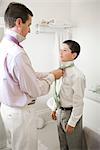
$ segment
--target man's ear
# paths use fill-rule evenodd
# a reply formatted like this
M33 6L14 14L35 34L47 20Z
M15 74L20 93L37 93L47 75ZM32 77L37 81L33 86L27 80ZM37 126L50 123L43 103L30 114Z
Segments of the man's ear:
M77 55L77 53L75 51L72 56L73 59L75 59Z
M16 26L19 27L22 25L22 19L21 18L17 18L16 21Z

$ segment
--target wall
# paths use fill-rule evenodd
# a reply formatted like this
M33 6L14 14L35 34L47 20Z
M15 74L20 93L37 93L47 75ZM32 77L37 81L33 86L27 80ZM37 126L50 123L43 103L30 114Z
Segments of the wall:
M73 39L77 40L80 43L81 47L81 53L79 58L76 63L77 63L86 76L87 82L87 89L90 89L94 87L99 84L100 86L100 57L100 46L99 42L100 38L100 18L99 20L100 12L100 2L97 0L87 1L81 1L75 0L71 5L71 18L74 25L73 32ZM100 134L100 122L98 114L100 113L100 103L95 101L91 100L92 96L91 98L87 98L84 99L85 103L84 116L84 124L92 128L98 132L98 130ZM86 94L86 98L88 96L88 91ZM100 97L98 94L98 98L100 101Z
M80 0L71 0L73 1L59 2L53 2L55 3L50 2L32 3L32 5L29 4L30 8L32 9L34 13L32 31L30 38L34 39L33 44L32 45L31 40L28 40L29 46L27 44L25 45L28 50L29 55L33 58L32 59L33 65L36 60L37 68L41 69L40 68L38 64L38 59L39 59L37 55L36 50L35 51L37 57L35 57L35 61L33 61L34 55L33 53L34 47L40 51L40 47L42 52L42 48L46 50L43 50L44 54L50 53L51 49L53 49L53 51L51 55L52 61L50 61L50 56L48 59L49 65L51 62L51 67L47 68L47 70L50 70L53 66L53 62L55 68L58 64L58 62L55 63L56 56L57 54L54 49L54 36L49 34L50 35L37 35L34 37L34 28L37 22L38 24L42 19L46 19L48 20L54 18L57 25L58 24L71 23L73 27L73 39L78 40L81 46L81 52L80 56L77 60L76 62L86 76L87 80L87 87L90 88L96 85L97 84L99 84L100 80L99 75L100 73L97 68L99 68L99 57L100 53L99 49L100 47L99 43L100 33L100 27L99 29L100 23L99 15L100 13L100 4L99 0L90 0L86 1ZM38 42L36 42L36 36L39 40L39 42L44 39L43 43L39 47ZM44 63L42 60L43 66L44 66L45 61ZM34 46L34 42L35 43L37 43L37 47L36 44ZM41 70L44 69L42 66ZM45 45L47 46L45 48L44 44ZM30 50L29 47L30 44ZM60 14L59 12L60 9ZM58 55L57 58L58 60Z
M56 36L54 32L45 34L36 34L36 27L35 29L36 24L41 22L43 20L41 19L49 20L53 19L55 20L55 24L64 24L69 23L70 19L69 18L70 6L69 8L70 3L68 1L66 2L41 2L37 3L32 2L30 6L30 3L28 4L33 12L34 16L33 19L33 23L31 27L31 32L27 39L24 43L25 48L29 50L27 51L32 61L33 66L37 69L41 71L50 71L50 70L55 68L58 67L59 63L59 59L57 47L57 42L55 38L55 36ZM59 12L60 10L60 14ZM30 44L30 48L29 46Z
M100 48L99 42L100 36L100 20L98 19L100 14L100 3L98 0L90 1L84 2L86 1L80 1L80 2L77 0L71 4L71 18L74 26L73 31L73 39L78 40L81 46L81 54L79 58L78 64L84 72L86 74L87 80L87 86L91 86L100 83L100 72L98 68L99 68L99 64Z
M0 17L0 41L1 41L4 34L4 22L3 17Z

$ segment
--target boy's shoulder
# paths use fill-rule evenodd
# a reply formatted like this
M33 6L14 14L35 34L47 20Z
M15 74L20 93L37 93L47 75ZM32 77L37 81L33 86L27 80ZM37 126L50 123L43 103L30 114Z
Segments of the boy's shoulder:
M73 71L75 78L81 78L85 79L85 75L84 74L79 68L75 66Z

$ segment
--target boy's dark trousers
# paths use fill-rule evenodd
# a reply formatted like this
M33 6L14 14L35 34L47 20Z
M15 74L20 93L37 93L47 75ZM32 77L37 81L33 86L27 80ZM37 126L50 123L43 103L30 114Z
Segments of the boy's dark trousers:
M65 126L68 121L71 114L71 111L73 110L63 110L59 109L57 113L57 118L58 128L58 132L60 144L60 150L82 150L82 117L81 117L76 126L73 133L71 135L67 134L65 130Z

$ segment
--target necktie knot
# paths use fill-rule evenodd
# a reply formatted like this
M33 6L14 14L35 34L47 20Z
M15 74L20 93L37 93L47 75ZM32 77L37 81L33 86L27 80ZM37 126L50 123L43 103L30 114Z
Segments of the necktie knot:
M61 64L60 69L65 70L67 68L73 67L74 65L74 63L73 63L69 65L62 65Z

